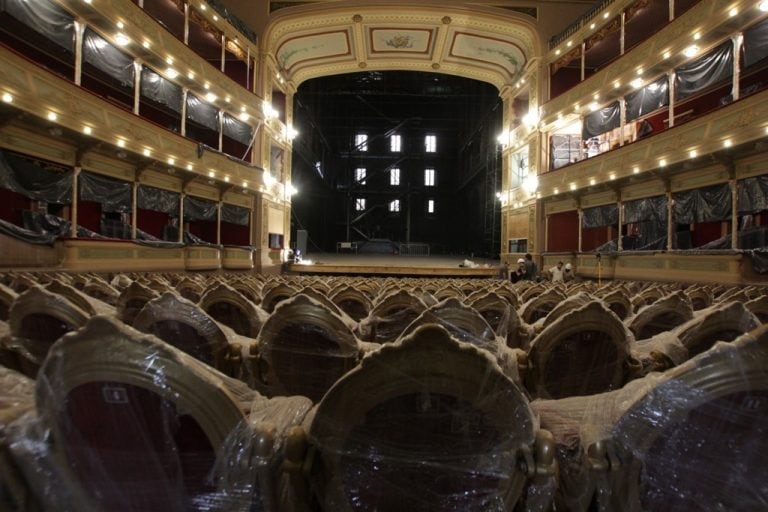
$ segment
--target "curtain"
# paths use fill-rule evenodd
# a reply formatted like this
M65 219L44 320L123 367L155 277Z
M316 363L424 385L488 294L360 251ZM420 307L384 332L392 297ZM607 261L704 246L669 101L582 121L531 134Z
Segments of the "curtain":
M217 203L209 200L195 198L190 196L185 196L184 201L184 216L186 220L216 220L217 214Z
M618 225L618 204L612 204L593 208L583 209L582 228L592 228L613 225Z
M725 80L732 75L733 67L733 51L732 42L728 40L707 54L675 70L676 100L683 99L699 91Z
M730 219L731 215L731 193L729 184L722 184L673 194L674 203L673 214L673 222L680 224L689 224Z
M178 216L180 203L180 195L177 193L153 187L140 185L137 190L137 208L165 213L174 216Z
M582 138L585 140L599 135L603 133L607 132L620 126L620 111L619 102L617 101L609 105L590 114L584 118L582 133Z
M86 201L96 202L101 204L103 212L118 212L123 213L130 212L132 208L132 183L107 177L87 172L81 172L78 178L79 190L79 199Z
M84 61L92 65L103 72L119 81L121 85L127 88L133 88L134 80L134 72L133 59L129 56L118 49L90 29L87 29L84 34L83 45L83 57Z
M669 104L668 81L666 75L647 85L643 88L626 96L626 119L629 121L636 119L661 108Z
M228 223L246 226L249 225L250 213L250 209L234 205L223 203L221 211L221 220Z
M181 113L182 107L182 91L181 87L166 79L149 68L143 66L141 74L140 94L156 102L166 106L175 112Z

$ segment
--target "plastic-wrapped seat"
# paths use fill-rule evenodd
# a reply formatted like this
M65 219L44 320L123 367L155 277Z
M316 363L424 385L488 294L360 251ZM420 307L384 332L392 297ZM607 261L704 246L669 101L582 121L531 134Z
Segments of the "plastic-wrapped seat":
M232 329L215 321L196 304L172 292L166 292L158 298L148 302L136 317L133 325L136 329L152 334L229 376L241 379L245 378L243 366L243 353L249 353L255 340L237 335Z
M650 338L662 332L669 331L693 318L693 310L689 299L683 292L679 291L662 297L649 305L641 306L636 315L625 319L625 322L634 335L636 339L640 340Z
M529 353L529 366L525 378L526 386L533 396L541 398L560 398L594 394L621 388L635 363L630 354L630 345L633 340L632 334L612 311L608 310L605 304L598 300L594 300L579 308L572 310L547 326L531 343Z
M621 411L607 438L599 443L605 456L599 465L597 501L602 510L627 512L652 511L707 510L750 511L765 510L768 505L768 466L765 462L768 444L768 329L764 326L730 343L722 343L664 374L649 375L649 386L628 394L620 401Z
M200 299L199 305L206 313L219 322L230 327L239 335L256 338L263 324L269 315L249 300L238 291L224 283L219 284L207 290Z
M522 499L527 484L550 483L554 472L547 434L539 431L525 395L515 383L503 374L490 354L470 344L457 341L441 326L426 325L394 343L384 345L364 358L359 366L339 380L305 419L304 428L309 446L305 456L297 449L291 467L303 467L308 473L308 485L321 510L339 512L358 510L397 511L453 511L464 510L511 511ZM540 491L536 496L546 502L548 494ZM310 494L299 488L295 494Z
M52 344L63 335L82 326L90 318L88 314L63 296L34 285L19 295L10 308L8 325L10 329L10 336L3 339L3 345L0 349L4 353L2 359L14 369L34 379L38 369L45 358Z
M116 313L119 318L128 325L132 325L139 313L148 302L159 297L161 293L137 281L132 281L121 293L116 304Z
M248 366L253 374L254 386L270 396L299 394L308 397L314 401L319 401L328 389L345 373L356 365L364 350L352 331L352 327L323 304L305 295L301 294L279 303L262 327L255 350L259 353L251 352L250 357L254 358Z
M53 463L73 503L46 503L58 510L99 511L245 511L274 509L277 496L276 467L280 464L283 434L303 418L311 403L303 397L271 401L165 343L106 317L93 317L84 328L65 337L53 347L37 382L37 407L42 425L52 433L46 452L26 464Z
M392 342L397 339L406 327L425 310L426 306L422 300L413 294L405 290L400 290L389 293L376 302L369 315L360 322L359 331L362 340L380 343Z
M354 320L359 322L368 315L373 306L367 295L362 291L354 287L346 285L333 292L330 298L336 305Z

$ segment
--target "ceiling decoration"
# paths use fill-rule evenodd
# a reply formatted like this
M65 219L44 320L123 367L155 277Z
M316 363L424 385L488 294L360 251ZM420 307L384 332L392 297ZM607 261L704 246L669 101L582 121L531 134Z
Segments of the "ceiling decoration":
M515 83L532 57L540 53L532 19L519 13L482 7L419 7L400 5L363 5L340 2L302 6L276 11L262 39L266 55L274 56L274 65L297 87L304 81L318 77L366 70L371 71L400 70L437 72L461 76L491 83L500 90Z

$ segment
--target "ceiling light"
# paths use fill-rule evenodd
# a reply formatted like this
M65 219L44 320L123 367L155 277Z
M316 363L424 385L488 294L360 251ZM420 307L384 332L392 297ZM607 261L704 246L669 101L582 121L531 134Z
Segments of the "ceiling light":
M248 185L247 181L243 181L242 183L242 187L247 189Z
M610 11L608 11L604 13L603 18L606 19L610 16Z
M592 29L594 29L596 27L595 23L591 23L589 28Z
M238 115L238 117L239 119L244 122L248 121L249 117L250 117L248 113L242 112Z
M621 85L620 81L616 80L615 82L614 80L613 86L614 84L614 88L619 88Z
M58 115L54 112L50 111L47 115L47 119L51 121L56 121L58 117Z
M593 186L597 183L596 182L595 178L591 178L589 181L589 183L592 187Z
M637 89L641 88L643 83L641 79L638 78L631 81L631 84L633 88Z
M208 175L210 178L214 178L215 177L215 173L214 171L210 171L209 170Z
M125 46L130 43L130 38L125 35L124 33L120 32L118 33L117 33L115 37L115 41L118 46Z
M610 173L609 176L609 180L615 180L616 177L615 173Z
M167 75L169 79L174 79L179 75L178 71L173 68L169 67L168 67L165 74Z
M556 55L560 55L561 51L560 49L556 49L555 53ZM518 85L519 87L519 84Z
M738 13L738 9L734 7L735 8L730 9L729 14L730 17L733 17L737 15Z
M204 84L204 88L205 90L209 90L210 88L210 84L209 82L205 82Z
M732 142L731 139L726 139L725 141L724 139L723 146L727 148L728 148L732 146Z
M207 92L209 93L206 93L205 97L208 102L211 103L215 102L217 99L217 95L211 92Z
M126 143L127 142L123 139L117 139L117 146L122 148L125 147Z
M555 194L559 194L559 190L556 186L553 190L554 195Z
M225 176L224 179L225 182L229 182L230 181L230 177L229 176Z
M574 191L577 188L576 183L572 182L571 184L570 182L570 190Z
M659 160L659 164L661 167L665 167L667 164L667 163L666 159L661 159Z
M143 155L149 157L151 154L151 149L147 148L146 147L143 151Z
M689 151L689 157L692 158L696 158L697 156L697 151L694 149L693 149Z
M700 50L698 46L696 45L691 45L686 48L683 52L685 56L690 58L693 57L698 54L699 50Z
M665 60L670 58L671 56L671 55L670 51L666 51L663 53L663 57Z
M142 46L147 49L150 48L151 44L151 42L150 41L145 39L142 43Z
M174 60L175 59L171 56L169 56L166 58L166 62L169 66L173 64Z
M572 41L568 40L570 41L567 41L566 45L567 47L571 47L572 45Z
M640 171L639 167L638 166L634 166L633 168L633 172L634 174L638 174Z
M189 71L187 75L188 79L193 80L195 76L195 73L193 71Z
M206 5L201 3L200 6L201 11L205 11L207 8L207 6Z
M219 19L217 15L214 15L213 18L214 21L218 21L218 19Z
M91 4L92 0L82 0L85 2L83 3L90 4Z
M760 2L759 1L758 7L761 11L766 12L768 12L768 0L764 0Z
M700 32L696 32L693 37L694 40L699 40L701 38L701 34Z
M2 97L2 101L6 103L12 103L13 99L13 96L9 93L5 92L7 93L3 93Z
M121 31L124 27L124 23L122 21L118 21L116 25L118 29L121 29Z
M174 157L170 157L167 159L167 163L170 165L175 165L175 159Z
M91 135L92 133L92 127L86 125L86 126L83 127L83 133L87 135Z

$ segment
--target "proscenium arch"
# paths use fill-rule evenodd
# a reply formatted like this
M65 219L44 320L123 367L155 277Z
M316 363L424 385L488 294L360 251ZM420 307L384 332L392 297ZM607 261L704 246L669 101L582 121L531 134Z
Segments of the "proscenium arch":
M541 51L533 20L524 15L499 9L477 6L414 5L405 3L384 5L369 3L344 1L285 9L275 14L262 39L268 64L296 88L306 80L326 76L366 71L418 71L448 74L490 83L500 91L513 86L526 72L526 68Z

